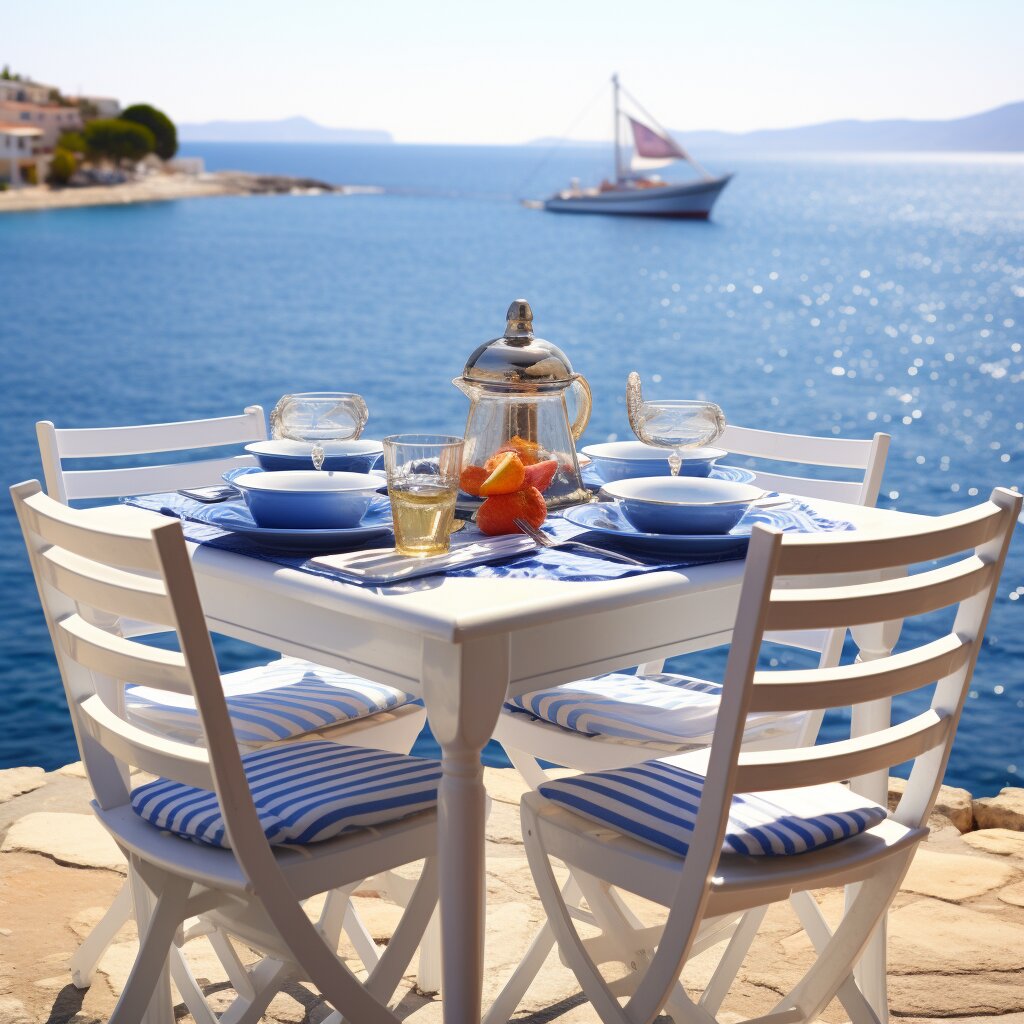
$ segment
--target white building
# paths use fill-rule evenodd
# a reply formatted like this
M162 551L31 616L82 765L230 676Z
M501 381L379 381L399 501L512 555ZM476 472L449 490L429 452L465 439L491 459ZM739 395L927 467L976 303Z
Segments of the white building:
M79 131L82 127L82 120L77 108L54 105L43 105L32 103L0 99L0 122L11 124L29 125L40 129L42 133L42 146L47 149L52 149L62 133L70 131Z
M95 117L103 119L118 118L122 111L121 103L115 98L98 96L83 95L75 98L78 103L87 103L95 112Z
M26 124L0 122L0 179L9 182L12 187L20 187L24 182L24 171L29 168L34 168L37 182L42 183L46 175L47 159L37 151L43 132L41 128Z
M0 79L0 100L5 100L24 103L45 104L51 102L51 95L60 91L54 86L27 80L10 80Z

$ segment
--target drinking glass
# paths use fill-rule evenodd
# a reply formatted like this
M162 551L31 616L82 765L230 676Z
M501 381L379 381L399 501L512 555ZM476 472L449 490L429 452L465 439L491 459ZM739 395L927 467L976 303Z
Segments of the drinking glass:
M721 408L712 402L697 400L645 400L642 396L639 376L633 371L627 383L627 407L631 427L638 438L645 444L672 449L668 459L672 476L678 475L684 450L706 446L713 443L725 431L726 421Z
M452 530L463 452L463 438L449 435L431 434L402 434L386 437L383 441L386 472L398 554L416 557L444 554L449 550L449 537Z

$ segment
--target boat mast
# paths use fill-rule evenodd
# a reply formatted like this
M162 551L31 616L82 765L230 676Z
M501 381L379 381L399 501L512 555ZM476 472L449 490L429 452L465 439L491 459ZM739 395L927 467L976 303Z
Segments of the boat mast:
M614 146L615 180L616 184L620 184L623 178L621 161L620 136L619 83L617 73L612 75L614 116Z

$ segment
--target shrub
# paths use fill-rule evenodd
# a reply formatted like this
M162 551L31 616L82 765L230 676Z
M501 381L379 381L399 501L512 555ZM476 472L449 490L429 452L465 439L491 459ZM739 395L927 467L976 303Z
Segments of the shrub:
M50 166L48 179L50 184L59 186L66 185L77 169L77 161L73 152L63 148L56 148Z
M142 125L120 119L102 119L93 121L86 125L83 134L87 154L92 159L107 159L117 164L127 161L135 162L154 150L155 140L152 132Z
M154 152L162 159L169 160L176 154L178 147L176 127L167 115L150 105L144 104L135 104L122 111L121 119L144 126L152 132L155 140Z

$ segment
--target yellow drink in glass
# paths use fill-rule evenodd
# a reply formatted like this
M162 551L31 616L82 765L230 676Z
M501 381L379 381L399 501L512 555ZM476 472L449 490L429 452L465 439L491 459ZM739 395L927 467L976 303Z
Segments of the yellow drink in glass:
M384 438L385 464L398 554L419 557L443 554L449 550L449 537L452 530L462 457L463 439L447 435L407 434Z
M449 550L449 536L452 531L457 492L457 488L428 483L404 485L389 490L396 542L396 550L403 555L424 556L443 554Z

